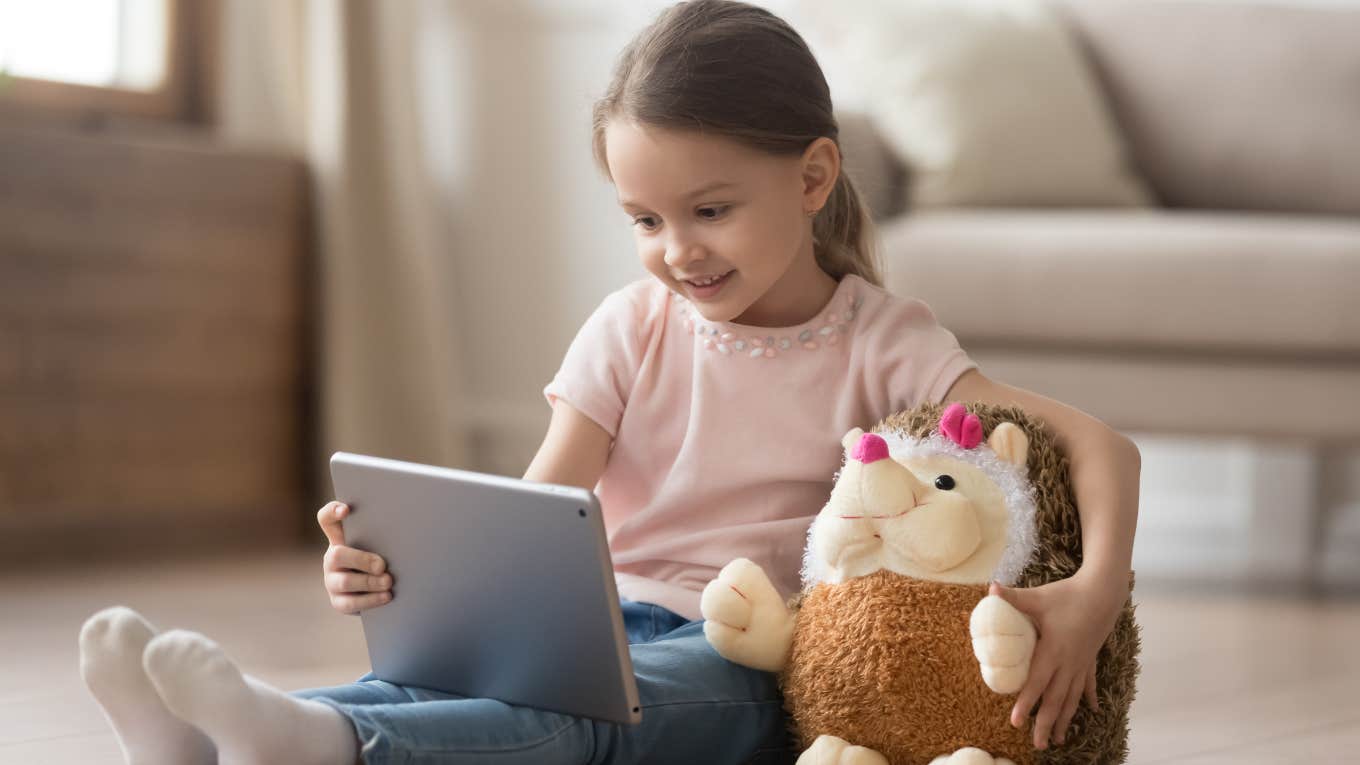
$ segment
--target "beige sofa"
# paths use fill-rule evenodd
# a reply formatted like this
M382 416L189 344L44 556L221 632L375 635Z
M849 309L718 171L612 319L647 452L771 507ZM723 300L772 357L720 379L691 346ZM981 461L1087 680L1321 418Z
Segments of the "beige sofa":
M1307 581L1317 570L1316 542L1336 520L1321 512L1331 501L1317 479L1328 454L1360 446L1360 7L1112 0L1067 0L1057 6L1084 51L1122 134L1135 170L1158 201L1153 209L958 209L909 212L910 176L864 118L846 114L842 120L847 166L877 211L889 289L925 298L991 376L1087 409L1121 430L1250 437L1276 451L1262 464L1290 475L1258 475L1253 561L1268 578ZM1360 558L1360 539L1337 552Z

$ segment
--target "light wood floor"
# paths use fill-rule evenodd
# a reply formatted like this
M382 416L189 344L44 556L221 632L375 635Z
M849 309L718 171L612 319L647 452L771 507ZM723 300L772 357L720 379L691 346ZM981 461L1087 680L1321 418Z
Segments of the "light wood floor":
M81 621L104 606L121 603L137 609L160 628L179 627L201 631L218 641L246 671L287 689L352 681L368 668L359 620L330 612L320 583L320 551L272 554L264 557L26 574L0 574L0 764L120 763L117 742L78 677L76 639ZM1153 589L1140 594L1139 617L1144 629L1144 667L1133 715L1133 763L1272 763L1360 762L1360 602L1306 600L1226 594L1189 594Z

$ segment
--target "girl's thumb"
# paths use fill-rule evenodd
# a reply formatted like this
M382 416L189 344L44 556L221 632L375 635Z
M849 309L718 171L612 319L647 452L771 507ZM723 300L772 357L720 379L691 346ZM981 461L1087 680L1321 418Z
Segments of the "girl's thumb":
M1030 612L1030 602L1029 593L1023 588L1013 588L1004 586L993 580L990 584L988 594L1001 597L1018 610L1026 613Z

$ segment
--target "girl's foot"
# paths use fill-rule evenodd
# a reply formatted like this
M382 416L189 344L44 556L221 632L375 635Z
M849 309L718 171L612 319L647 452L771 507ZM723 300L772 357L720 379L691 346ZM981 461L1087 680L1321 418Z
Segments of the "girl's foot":
M147 645L142 660L144 668L168 708L179 717L200 727L215 742L221 765L272 765L279 762L300 765L331 765L356 762L358 743L352 723L337 710L320 702L297 698L241 673L215 642L197 633L174 629L155 638Z
M156 633L155 628L133 610L119 606L98 612L83 624L79 638L81 676L114 729L128 765L211 765L217 761L212 741L201 731L173 715L165 705L143 670L142 659L144 648Z

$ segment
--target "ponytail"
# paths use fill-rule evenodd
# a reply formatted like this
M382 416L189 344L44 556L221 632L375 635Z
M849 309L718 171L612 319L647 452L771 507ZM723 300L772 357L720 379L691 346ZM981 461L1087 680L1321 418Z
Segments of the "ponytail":
M863 200L843 167L824 206L817 214L813 222L814 250L818 266L838 281L846 275L854 274L877 286L883 285L873 234L873 223Z

